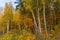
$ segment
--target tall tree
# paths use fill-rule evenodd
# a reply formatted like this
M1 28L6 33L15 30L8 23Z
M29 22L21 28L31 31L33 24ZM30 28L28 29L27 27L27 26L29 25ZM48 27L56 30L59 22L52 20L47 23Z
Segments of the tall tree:
M12 3L10 2L11 3L6 3L4 11L4 20L7 25L7 33L8 33L12 24L13 13L12 8L13 10L12 5Z

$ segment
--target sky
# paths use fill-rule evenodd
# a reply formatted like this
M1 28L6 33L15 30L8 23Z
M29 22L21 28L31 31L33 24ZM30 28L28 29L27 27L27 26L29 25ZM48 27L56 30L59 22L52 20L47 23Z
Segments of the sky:
M4 8L6 2L12 2L13 7L15 8L15 6L16 6L14 2L17 0L0 0L0 7L3 7Z

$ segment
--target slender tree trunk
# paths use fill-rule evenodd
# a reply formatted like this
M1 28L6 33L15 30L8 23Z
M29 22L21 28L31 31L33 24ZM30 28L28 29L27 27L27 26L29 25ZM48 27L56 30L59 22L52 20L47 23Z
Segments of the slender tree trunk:
M39 8L40 10L39 5L39 0L37 0L37 11L38 21L39 33L41 33L41 24L40 19Z
M35 29L37 34L39 32L37 31L38 29L37 23L35 18L33 10L31 10L32 14L32 15L34 22L36 28Z
M40 18L39 9L38 7L37 13L38 17L38 21L39 33L41 33L41 25Z
M45 10L45 1L43 0L43 10L44 22L45 29L47 37L48 37L47 27L46 22Z
M9 31L9 21L8 19L7 26L7 34Z
M21 28L20 23L19 25L18 23L19 33L21 33Z

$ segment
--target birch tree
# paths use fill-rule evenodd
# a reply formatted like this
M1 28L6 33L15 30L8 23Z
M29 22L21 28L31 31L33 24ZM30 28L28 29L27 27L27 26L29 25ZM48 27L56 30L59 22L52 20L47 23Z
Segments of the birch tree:
M43 4L43 11L44 21L44 25L47 37L48 38L49 38L47 29L46 18L45 10L46 10L45 2L46 1L42 0Z
M13 14L12 9L12 5L13 4L9 3L10 4L6 3L4 11L4 18L5 22L7 25L7 33L8 33L10 29L8 28L10 28L12 24L11 25L12 20L13 16L12 18Z

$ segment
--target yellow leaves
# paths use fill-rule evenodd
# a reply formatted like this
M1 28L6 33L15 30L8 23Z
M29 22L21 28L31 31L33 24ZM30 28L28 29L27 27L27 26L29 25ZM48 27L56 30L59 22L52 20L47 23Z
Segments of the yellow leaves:
M11 4L7 3L6 4L4 10L4 17L3 15L4 19L5 20L8 21L6 20L11 20L13 15Z
M2 15L0 15L0 25L3 21L2 20Z
M27 40L35 40L35 36L31 34L29 34L26 39Z
M29 27L33 28L34 26L33 20L30 18L25 18L24 23L25 21L26 27L27 28L31 28Z
M20 21L20 16L18 12L19 11L15 11L15 13L13 15L13 20L15 23L19 23Z
M4 40L11 40L13 35L11 34L5 34L3 38L1 39Z
M31 0L24 0L24 3L23 4L26 10L31 10L31 4L29 4L33 1Z
M13 15L13 22L15 22L17 24L22 23L23 19L22 21L23 18L20 13L22 13L18 11L20 10L16 10Z
M7 33L9 34L4 34L0 40L17 40L15 35L18 35L15 33L10 34L12 33Z
M15 14L14 13L13 21L17 22L21 21L19 19L19 15Z
M17 37L17 40L35 40L35 38L36 36L27 30L25 29L23 29L22 32L22 34Z
M31 6L26 5L28 6L24 7L28 10L28 9L31 10Z

